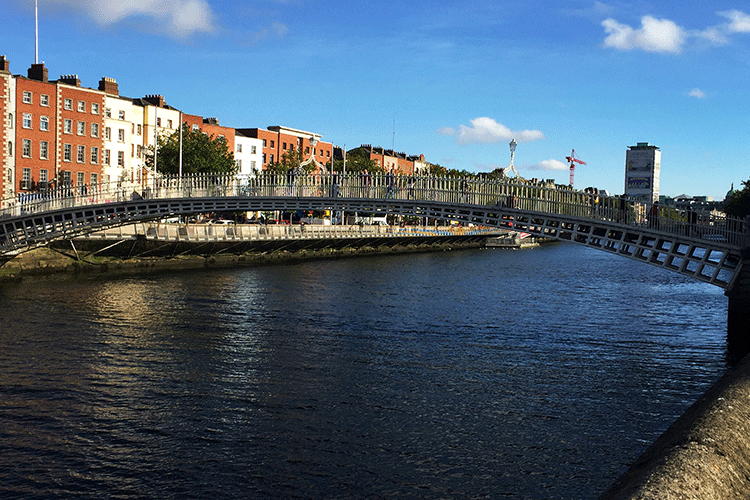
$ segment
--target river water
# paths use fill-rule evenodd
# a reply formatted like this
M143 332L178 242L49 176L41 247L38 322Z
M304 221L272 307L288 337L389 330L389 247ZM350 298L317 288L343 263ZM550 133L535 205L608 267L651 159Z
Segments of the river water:
M721 290L651 266L574 245L558 244L528 251L484 250L329 260L268 267L191 271L132 277L55 277L0 284L0 498L38 499L69 498L183 498L420 499L467 498L561 499L597 498L660 433L726 371L726 300Z

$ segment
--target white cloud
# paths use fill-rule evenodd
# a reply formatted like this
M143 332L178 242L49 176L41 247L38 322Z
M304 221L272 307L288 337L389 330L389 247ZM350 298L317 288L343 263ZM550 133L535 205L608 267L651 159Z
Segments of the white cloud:
M173 38L184 39L198 33L210 33L215 31L215 15L206 0L172 0L168 1L158 0L51 0L52 4L59 8L72 10L83 13L101 26L108 27L132 18L139 18L145 21L141 26L146 30L164 34Z
M471 126L460 125L458 131L452 127L445 127L438 130L438 134L445 135L456 136L457 143L462 144L490 144L508 141L515 138L517 142L529 142L545 138L541 131L535 130L512 131L507 127L488 117L480 117L470 120Z
M706 97L706 93L697 88L695 88L689 92L689 96L701 99Z
M555 171L565 171L569 170L569 164L553 159L544 160L535 165L524 167L530 170Z
M622 24L611 18L604 20L602 25L608 35L605 39L604 46L623 50L641 49L650 52L662 52L679 53L686 39L686 31L671 20L657 19L651 16L642 16L640 29L635 29L627 25Z
M750 33L750 15L744 13L738 10L731 10L729 11L724 11L717 13L731 21L726 28L732 33Z

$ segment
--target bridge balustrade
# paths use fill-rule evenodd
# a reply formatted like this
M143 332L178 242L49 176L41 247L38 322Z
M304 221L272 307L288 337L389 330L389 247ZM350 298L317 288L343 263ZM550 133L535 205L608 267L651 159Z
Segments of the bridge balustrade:
M687 213L669 209L654 210L655 206L637 201L574 190L566 186L549 186L513 178L493 179L428 176L410 176L365 172L308 174L267 172L244 177L229 174L191 175L180 177L160 177L140 186L122 182L84 186L68 186L32 193L24 193L0 203L0 218L49 212L54 210L117 202L162 199L236 197L251 196L273 198L306 198L421 201L459 206L497 207L506 213L528 213L553 214L577 219L602 220L672 234L712 240L738 247L745 246L745 221L700 212L691 222Z

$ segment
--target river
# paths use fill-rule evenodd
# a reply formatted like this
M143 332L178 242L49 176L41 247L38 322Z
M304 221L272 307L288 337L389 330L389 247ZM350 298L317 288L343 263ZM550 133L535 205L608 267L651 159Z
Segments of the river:
M424 499L465 498L561 499L596 498L679 415L728 369L726 346L726 299L720 289L657 268L576 245L556 244L529 251L477 250L315 261L290 265L191 271L123 277L47 277L0 284L0 497L5 499L276 498L325 499L374 498Z

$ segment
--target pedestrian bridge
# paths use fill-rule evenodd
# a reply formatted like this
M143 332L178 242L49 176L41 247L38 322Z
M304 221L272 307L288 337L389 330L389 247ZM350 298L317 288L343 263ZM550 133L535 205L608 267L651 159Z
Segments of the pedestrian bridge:
M265 172L255 177L240 179L234 176L209 175L159 179L148 186L103 185L70 187L23 195L0 204L0 259L7 260L19 253L61 238L69 238L111 227L184 215L251 211L268 212L327 210L333 213L388 215L402 216L423 224L456 223L494 227L572 242L661 267L721 287L729 292L739 286L742 270L742 252L748 245L745 221L703 213L682 213L625 199L596 195L563 187L516 179L463 179L428 176L406 176L358 174L279 174Z

